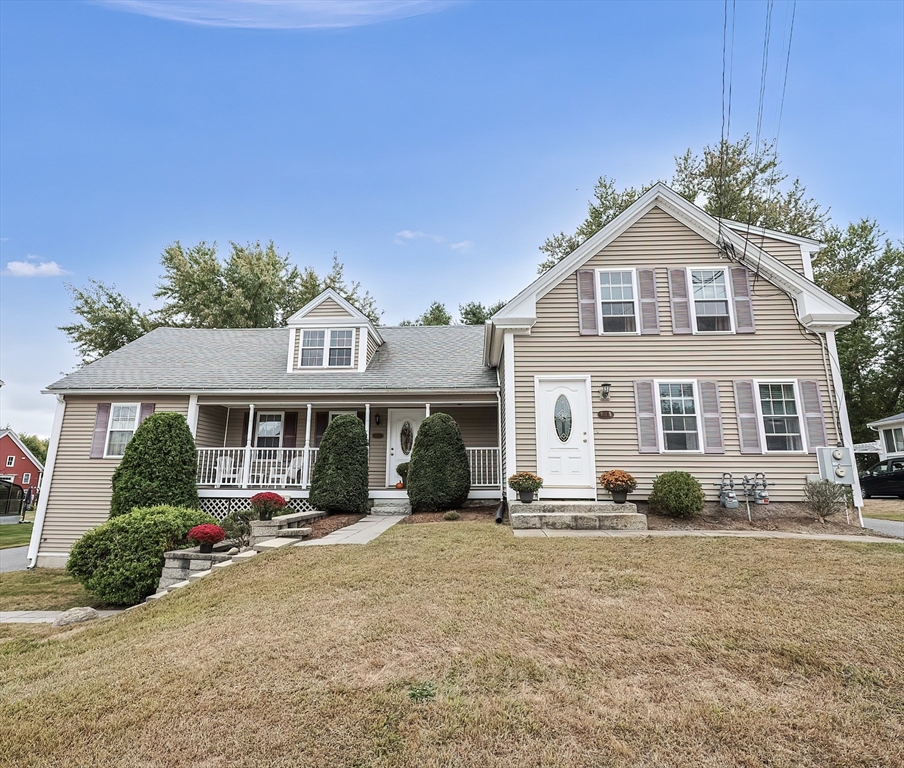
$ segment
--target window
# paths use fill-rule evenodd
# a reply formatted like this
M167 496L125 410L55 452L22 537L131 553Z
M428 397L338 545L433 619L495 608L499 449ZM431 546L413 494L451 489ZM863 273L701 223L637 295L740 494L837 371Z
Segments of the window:
M136 430L140 409L138 404L122 405L113 404L111 409L106 446L105 457L120 457L124 454L125 448Z
M26 485L30 484L31 480L31 473L24 473L23 476L22 481L24 485Z
M302 335L302 341L299 360L299 367L351 367L353 358L354 329L330 330L324 330L303 330ZM327 334L330 342L327 347Z
M6 460L6 467L13 467L15 463L15 457L13 456L8 456Z
M730 297L727 280L727 269L691 269L690 274L695 328L696 332L732 332L732 323L730 309Z
M600 328L602 333L637 333L637 295L634 270L622 271L598 271L599 294L601 319Z
M883 430L883 434L885 439L886 452L890 454L895 453L904 452L904 427Z
M696 395L694 382L658 382L660 425L662 437L661 443L665 451L700 451L699 428L696 407Z
M764 435L766 451L803 451L803 443L799 413L794 383L758 383L760 409Z
M283 421L283 413L259 413L256 436L256 447L261 448L277 448L281 447Z

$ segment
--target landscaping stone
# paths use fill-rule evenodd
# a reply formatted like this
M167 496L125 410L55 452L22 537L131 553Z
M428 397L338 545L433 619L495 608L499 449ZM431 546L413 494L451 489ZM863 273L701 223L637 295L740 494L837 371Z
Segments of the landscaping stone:
M239 549L236 547L231 547L226 554L231 556L239 553Z
M637 513L636 505L632 503L618 504L611 502L573 501L542 501L525 504L515 501L510 503L510 519L512 529L584 530L647 530L647 520L645 515Z
M98 618L100 614L94 608L88 607L75 607L64 612L53 621L52 626L56 627L60 627L92 620Z

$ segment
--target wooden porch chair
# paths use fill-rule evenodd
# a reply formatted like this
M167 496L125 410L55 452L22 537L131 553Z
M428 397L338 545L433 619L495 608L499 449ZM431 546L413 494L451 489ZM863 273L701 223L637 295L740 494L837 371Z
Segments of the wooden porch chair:
M283 470L275 469L270 475L270 483L274 485L285 486L291 477L293 484L298 484L298 476L303 468L303 456L295 456Z
M231 484L238 484L239 480L239 471L240 467L235 467L233 458L229 456L222 456L217 459L216 466L215 487L219 488L224 481L231 481Z

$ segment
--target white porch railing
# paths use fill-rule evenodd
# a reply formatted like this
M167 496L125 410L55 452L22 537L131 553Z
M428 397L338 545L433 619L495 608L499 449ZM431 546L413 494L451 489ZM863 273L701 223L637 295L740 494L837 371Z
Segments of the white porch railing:
M309 488L318 448L278 448L197 448L197 468L196 481L199 486L218 488ZM500 481L499 448L467 448L472 487L498 487Z

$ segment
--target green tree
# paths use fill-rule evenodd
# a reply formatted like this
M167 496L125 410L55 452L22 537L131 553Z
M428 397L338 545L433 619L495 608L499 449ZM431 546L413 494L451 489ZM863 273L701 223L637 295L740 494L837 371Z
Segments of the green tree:
M46 463L46 458L49 442L49 438L41 438L36 435L24 433L18 433L18 436L21 441L42 465Z
M494 304L486 306L479 302L470 302L463 305L459 305L460 322L465 325L482 325L494 314L504 307L506 303L503 299Z
M413 321L408 320L404 320L399 324L402 326L439 326L450 325L452 322L452 318L442 303L434 301L427 310Z

